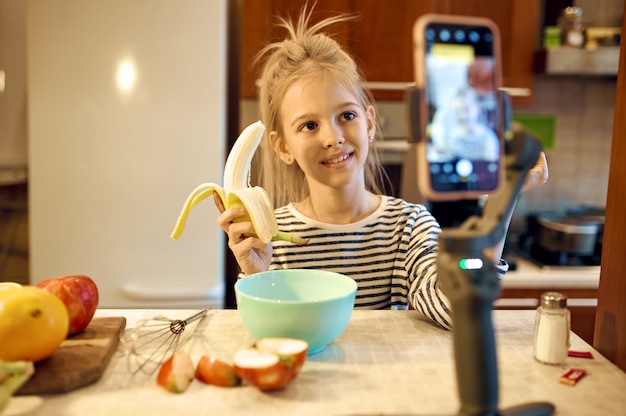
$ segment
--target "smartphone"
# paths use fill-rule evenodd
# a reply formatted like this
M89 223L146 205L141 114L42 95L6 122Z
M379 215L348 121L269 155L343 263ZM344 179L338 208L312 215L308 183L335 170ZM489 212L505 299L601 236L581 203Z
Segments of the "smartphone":
M503 181L503 137L501 104L498 91L501 86L500 34L495 23L485 18L426 14L416 21L413 34L415 79L420 98L418 106L421 138L417 142L418 163L418 187L424 198L433 201L445 201L480 198L485 195L498 192Z

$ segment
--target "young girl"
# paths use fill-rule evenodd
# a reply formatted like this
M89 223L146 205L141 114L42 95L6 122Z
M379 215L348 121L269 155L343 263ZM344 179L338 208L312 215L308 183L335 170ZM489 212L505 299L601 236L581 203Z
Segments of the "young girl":
M378 131L375 109L354 61L334 40L320 31L330 25L342 21L346 17L331 17L308 28L311 13L304 11L296 24L282 19L282 25L289 33L284 41L268 45L259 55L267 57L261 78L260 97L261 117L267 132L262 146L261 184L272 198L279 229L294 232L310 241L305 246L276 241L266 245L250 235L255 232L250 222L233 223L234 219L244 214L243 209L228 209L219 216L218 223L228 233L230 247L243 273L247 275L270 269L315 268L338 272L352 277L358 284L355 307L374 309L406 309L411 306L444 328L451 328L450 307L438 284L436 267L437 237L441 230L436 220L424 206L410 203L398 198L380 195L380 169L373 143ZM537 176L545 175L543 166L539 166ZM503 274L507 268L504 263L499 269ZM533 178L540 183L546 180Z

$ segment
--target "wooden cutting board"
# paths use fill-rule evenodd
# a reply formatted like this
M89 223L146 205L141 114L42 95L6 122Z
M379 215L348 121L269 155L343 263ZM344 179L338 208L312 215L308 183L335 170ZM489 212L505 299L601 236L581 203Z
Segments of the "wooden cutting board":
M20 389L17 393L19 395L34 394L54 394L68 392L95 382L100 379L120 341L120 336L126 325L126 319L122 317L104 317L100 318L93 318L89 325L83 332L67 338L55 352L52 356L35 364L35 373Z

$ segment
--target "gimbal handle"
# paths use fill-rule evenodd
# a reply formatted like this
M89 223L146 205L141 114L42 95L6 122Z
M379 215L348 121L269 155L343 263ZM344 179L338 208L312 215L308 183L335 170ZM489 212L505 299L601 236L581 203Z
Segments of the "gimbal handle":
M535 165L541 150L539 143L522 129L515 126L511 129L512 137L507 142L505 184L500 192L489 197L483 209L482 217L471 216L457 228L444 229L439 236L439 252L437 260L439 282L444 293L450 301L453 324L453 338L457 385L461 406L460 415L551 415L554 411L554 405L545 402L531 403L504 410L498 410L499 389L496 350L492 315L493 303L500 293L499 274L492 260L484 256L485 249L495 247L505 238L509 219L513 212L516 200L528 172Z

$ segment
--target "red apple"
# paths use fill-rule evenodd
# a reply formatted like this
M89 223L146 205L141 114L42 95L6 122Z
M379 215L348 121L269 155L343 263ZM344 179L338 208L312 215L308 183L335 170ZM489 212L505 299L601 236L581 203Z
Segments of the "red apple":
M157 376L157 383L167 390L176 393L181 393L187 390L187 389L193 380L195 375L195 369L192 361L188 354L182 350L178 350L167 360L162 365Z
M241 380L237 375L233 366L226 362L211 356L203 355L200 359L196 367L196 378L205 383L225 387L232 387L240 384Z
M65 305L68 311L69 317L69 326L68 335L73 335L82 332L88 325L92 319L97 308L99 300L98 288L92 279L87 276L81 275L73 275L71 276L63 276L44 280L38 283L37 286L48 292L53 294L59 298Z
M306 359L308 350L308 343L302 340L286 338L265 338L257 341L253 347L238 351L233 358L235 370L238 376L248 383L257 387L261 390L272 390L284 387L297 377Z

